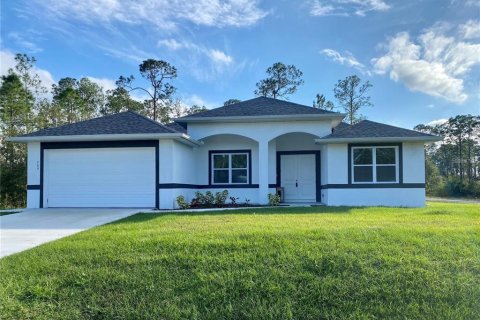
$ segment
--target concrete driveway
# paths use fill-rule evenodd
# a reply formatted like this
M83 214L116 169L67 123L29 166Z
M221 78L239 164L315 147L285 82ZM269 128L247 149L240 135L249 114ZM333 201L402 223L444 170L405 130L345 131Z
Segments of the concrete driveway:
M26 209L19 213L2 216L0 216L0 258L15 253L20 252L47 242L55 240L84 230L120 219L142 211L150 211L150 209L94 209L72 208L56 208L54 209Z

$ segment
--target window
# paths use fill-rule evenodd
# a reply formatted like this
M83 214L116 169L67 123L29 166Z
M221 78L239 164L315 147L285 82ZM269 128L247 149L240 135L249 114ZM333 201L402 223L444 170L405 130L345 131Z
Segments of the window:
M249 152L215 153L217 152L211 154L211 165L212 169L211 184L249 184Z
M356 147L352 148L352 183L398 183L398 147L385 147L381 146L379 147Z

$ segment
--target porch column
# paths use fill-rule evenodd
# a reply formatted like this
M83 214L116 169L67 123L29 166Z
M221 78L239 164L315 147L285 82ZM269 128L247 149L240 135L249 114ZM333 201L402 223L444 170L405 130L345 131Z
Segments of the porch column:
M268 166L269 162L269 154L268 141L259 141L259 167L258 165L259 171L259 204L268 204L269 180L268 181L269 174Z

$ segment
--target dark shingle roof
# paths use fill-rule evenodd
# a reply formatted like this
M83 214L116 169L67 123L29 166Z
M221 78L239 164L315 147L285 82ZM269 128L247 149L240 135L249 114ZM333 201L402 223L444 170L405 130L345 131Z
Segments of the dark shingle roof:
M350 124L349 124L345 122L340 122L335 128L334 126L334 131L342 130L346 128L350 127Z
M296 115L309 115L330 114L334 115L339 113L323 110L278 99L263 97L256 98L225 106L205 111L182 117L176 120L178 122L182 122L183 119L186 120L193 118L222 117L256 116Z
M121 113L87 120L75 123L52 128L48 128L24 135L23 137L48 136L81 135L121 134L163 133L180 133L175 130L154 121L136 113L131 111L127 111Z
M333 133L323 137L320 139L353 138L405 138L430 137L435 138L435 136L427 134L412 130L397 127L375 122L367 120L362 121L358 123L338 130L334 130Z
M187 134L187 129L178 123L174 122L170 123L165 125L165 126L178 132Z

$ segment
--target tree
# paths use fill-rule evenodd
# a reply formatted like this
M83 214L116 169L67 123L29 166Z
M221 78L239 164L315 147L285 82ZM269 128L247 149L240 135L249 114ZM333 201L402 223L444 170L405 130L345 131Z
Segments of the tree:
M32 72L36 63L36 59L32 56L28 56L25 54L15 54L15 60L16 64L15 67L15 72L19 77L23 85L25 90L29 91L30 93L36 97L46 94L49 91L43 85L38 74Z
M67 123L71 123L83 120L89 119L96 115L99 110L103 105L104 101L104 97L102 88L87 78L83 78L78 81L74 78L67 77L59 80L58 84L54 84L52 87L53 99L53 106L49 107L52 112L60 117L58 119L54 119L54 125L61 125Z
M233 104L239 103L242 101L238 99L229 99L225 101L223 105L224 106L232 105Z
M365 106L370 106L374 105L370 102L370 98L367 94L368 91L372 86L369 81L362 82L358 76L355 75L347 77L343 80L338 81L334 88L335 97L338 101L339 105L344 109L347 114L346 118L348 123L353 124L361 120L363 116L358 113L360 109Z
M313 107L316 108L329 111L333 111L333 110L335 107L333 103L331 101L327 100L323 94L317 94L316 97L316 99L313 103Z
M25 189L26 183L26 146L8 142L4 139L7 137L15 136L27 133L29 129L29 120L32 116L32 111L34 103L34 97L26 88L17 74L10 70L9 74L1 77L0 96L0 179L1 183L0 194L0 207L19 207L24 206L26 195Z
M427 176L428 192L436 191L447 195L476 196L480 196L480 183L479 179L480 161L480 117L469 115L456 115L444 123L433 126L423 125L417 125L414 129L427 133L439 135L444 137L443 141L439 144L433 144L428 147L426 155L427 167ZM435 176L439 172L446 184L440 184ZM442 192L437 191L443 188Z
M272 97L273 99L284 97L285 99L287 95L295 93L300 85L304 83L302 79L303 73L293 65L286 65L281 62L276 62L266 70L267 77L256 84L257 88L254 93L258 96Z
M104 106L100 110L100 115L108 115L117 113L129 110L137 112L141 112L143 109L143 105L141 102L131 99L129 92L125 88L117 87L116 89L107 91L106 102Z
M132 84L134 80L133 75L126 77L120 76L116 83L119 87L128 89L129 91L140 90L146 93L151 99L146 101L146 107L152 110L151 115L152 119L156 121L158 117L161 122L168 122L170 110L172 102L172 97L176 90L174 86L167 82L169 80L177 77L177 72L176 68L165 61L161 60L148 59L143 61L139 66L139 71L142 77L148 81L152 89L152 92L142 87L134 87Z
M193 114L209 110L204 106L194 105L191 106L191 107L187 109L186 114L187 115Z

